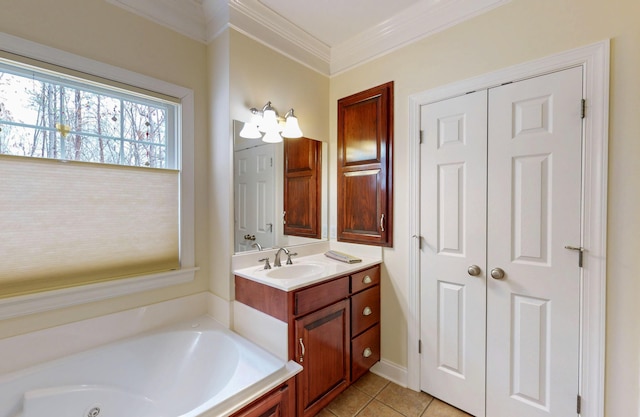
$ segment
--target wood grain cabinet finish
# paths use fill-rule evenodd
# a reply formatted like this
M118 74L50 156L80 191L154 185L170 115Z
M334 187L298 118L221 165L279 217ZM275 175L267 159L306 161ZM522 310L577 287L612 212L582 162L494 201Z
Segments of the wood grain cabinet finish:
M380 359L380 265L375 266L289 292L284 291L236 276L236 300L288 323L289 331L289 359L294 360L303 366L303 371L295 377L296 408L298 417L310 417L314 416Z
M251 403L232 415L231 417L295 417L295 399L291 388L294 384L293 378Z
M327 403L348 386L350 377L349 305L347 300L342 300L329 306L295 320L296 357L299 364L305 369L297 376L298 403L297 407L299 416L315 416Z
M393 247L393 183L392 179L393 119L393 107L394 103L393 82L384 84L338 100L338 181L337 185L338 199L337 238L341 241L389 247Z
M306 138L284 138L284 195L283 210L284 234L312 238L321 238L321 177L322 155L322 142Z

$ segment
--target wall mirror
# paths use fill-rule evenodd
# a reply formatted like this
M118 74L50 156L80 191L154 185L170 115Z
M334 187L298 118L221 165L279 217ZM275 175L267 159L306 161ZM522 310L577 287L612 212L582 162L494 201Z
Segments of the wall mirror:
M328 171L327 167L328 149L327 143L305 138L295 139L286 139L280 143L266 143L258 139L248 139L240 137L239 133L243 126L242 122L233 120L234 151L234 253L279 247L288 247L315 242L321 239L327 239L328 217Z

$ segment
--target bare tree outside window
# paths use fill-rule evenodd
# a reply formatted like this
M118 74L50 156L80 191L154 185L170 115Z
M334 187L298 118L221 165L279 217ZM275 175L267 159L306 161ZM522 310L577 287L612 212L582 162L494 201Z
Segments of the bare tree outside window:
M30 76L0 67L0 154L59 159L159 168L166 168L169 115L171 107L160 103L156 105L150 100L138 99L134 96L129 97L119 92L112 95L105 89L96 89L34 75Z

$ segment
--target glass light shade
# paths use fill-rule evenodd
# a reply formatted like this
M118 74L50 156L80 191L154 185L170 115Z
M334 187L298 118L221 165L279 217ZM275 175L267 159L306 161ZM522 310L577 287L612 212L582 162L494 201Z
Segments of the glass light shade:
M262 137L263 142L272 143L278 143L283 141L282 136L278 133L277 129L266 132L263 138Z
M245 122L243 127L239 133L240 137L251 139L259 139L263 136L262 135L258 129L257 125L253 123L249 122Z
M293 116L287 117L285 126L282 132L282 136L288 138L299 138L303 136L303 134L299 126L297 117Z
M272 131L277 132L278 130L278 123L275 110L265 110L263 114L262 121L259 126L259 130L263 132L268 132Z

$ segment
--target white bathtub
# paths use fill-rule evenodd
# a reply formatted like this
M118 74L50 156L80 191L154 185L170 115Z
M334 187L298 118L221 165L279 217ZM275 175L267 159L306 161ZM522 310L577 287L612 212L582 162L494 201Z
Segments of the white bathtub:
M301 368L293 362L284 362L225 328L206 315L192 320L11 373L0 376L0 417L165 417L226 416L295 375Z

